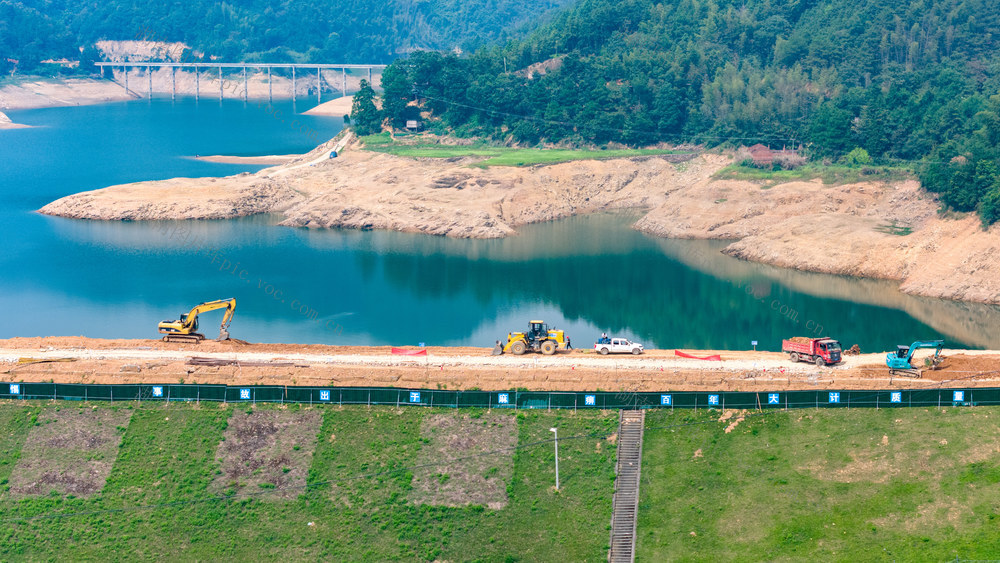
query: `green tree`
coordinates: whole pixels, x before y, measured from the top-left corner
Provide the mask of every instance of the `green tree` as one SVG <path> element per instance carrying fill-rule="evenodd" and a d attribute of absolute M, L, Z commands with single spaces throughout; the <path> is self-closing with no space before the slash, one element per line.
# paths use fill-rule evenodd
<path fill-rule="evenodd" d="M 395 127 L 401 127 L 405 125 L 406 113 L 406 107 L 413 94 L 413 81 L 410 75 L 411 65 L 410 61 L 399 61 L 386 68 L 382 75 L 381 82 L 383 92 L 382 97 L 384 114 Z"/>
<path fill-rule="evenodd" d="M 979 212 L 984 226 L 988 226 L 1000 221 L 1000 181 L 994 183 L 991 189 L 982 199 L 979 205 Z"/>
<path fill-rule="evenodd" d="M 374 103 L 375 93 L 371 86 L 367 80 L 362 79 L 360 83 L 360 89 L 354 96 L 352 104 L 351 119 L 353 121 L 355 130 L 358 135 L 368 135 L 380 132 L 381 115 Z"/>
<path fill-rule="evenodd" d="M 858 167 L 871 164 L 872 160 L 869 154 L 864 148 L 856 147 L 841 159 L 844 164 L 850 167 Z"/>

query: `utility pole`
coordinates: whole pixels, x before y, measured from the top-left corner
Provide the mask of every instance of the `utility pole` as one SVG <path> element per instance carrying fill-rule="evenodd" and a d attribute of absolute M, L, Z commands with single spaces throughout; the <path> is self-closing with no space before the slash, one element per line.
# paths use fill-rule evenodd
<path fill-rule="evenodd" d="M 559 462 L 558 453 L 558 435 L 557 428 L 554 427 L 549 430 L 555 434 L 555 464 L 556 484 L 556 488 L 557 492 L 560 488 L 559 477 L 559 467 L 558 460 Z"/>

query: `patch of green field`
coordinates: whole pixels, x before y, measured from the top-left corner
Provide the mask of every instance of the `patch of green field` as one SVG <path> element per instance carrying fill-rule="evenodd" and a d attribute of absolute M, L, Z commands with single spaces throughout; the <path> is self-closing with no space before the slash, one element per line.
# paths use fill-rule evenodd
<path fill-rule="evenodd" d="M 805 410 L 749 417 L 728 434 L 723 431 L 728 422 L 674 426 L 686 422 L 703 422 L 720 413 L 649 412 L 644 444 L 637 556 L 642 561 L 689 560 L 747 561 L 774 560 L 941 560 L 990 558 L 1000 551 L 1000 470 L 996 469 L 1000 460 L 1000 407 L 979 407 L 972 409 Z"/>
<path fill-rule="evenodd" d="M 9 489 L 9 478 L 20 456 L 21 449 L 31 427 L 37 420 L 37 416 L 41 409 L 37 407 L 28 406 L 14 402 L 0 404 L 0 495 Z"/>
<path fill-rule="evenodd" d="M 366 150 L 413 158 L 439 158 L 484 157 L 482 161 L 476 162 L 473 166 L 485 168 L 491 166 L 528 166 L 582 160 L 604 159 L 667 154 L 678 154 L 683 151 L 652 149 L 601 150 L 571 149 L 528 149 L 490 146 L 480 143 L 465 145 L 451 145 L 397 142 L 393 142 L 386 133 L 360 137 Z"/>
<path fill-rule="evenodd" d="M 88 499 L 52 495 L 15 501 L 0 494 L 0 559 L 98 559 L 119 558 L 174 559 L 386 560 L 606 560 L 614 469 L 614 446 L 604 439 L 616 427 L 615 413 L 519 412 L 516 417 L 518 451 L 489 454 L 513 460 L 513 470 L 507 486 L 508 504 L 498 511 L 480 506 L 451 507 L 418 505 L 409 499 L 417 457 L 427 440 L 420 435 L 424 416 L 446 414 L 477 416 L 482 411 L 375 407 L 317 407 L 323 416 L 306 486 L 296 498 L 279 502 L 262 498 L 274 489 L 248 490 L 249 494 L 229 499 L 211 495 L 209 486 L 221 468 L 215 453 L 233 411 L 247 406 L 148 404 L 128 406 L 98 404 L 98 408 L 134 409 L 104 490 Z M 9 471 L 31 424 L 31 406 L 4 404 L 0 406 L 0 471 Z M 553 492 L 554 474 L 550 426 L 559 426 L 562 492 Z M 256 406 L 254 410 L 283 409 L 293 413 L 308 406 Z M 447 472 L 461 472 L 461 460 L 448 466 Z"/>
<path fill-rule="evenodd" d="M 808 181 L 819 179 L 825 184 L 836 185 L 870 181 L 895 181 L 912 177 L 912 171 L 904 167 L 852 167 L 837 165 L 824 165 L 811 163 L 792 170 L 769 170 L 735 164 L 725 167 L 714 175 L 715 179 L 727 180 L 728 179 L 760 182 L 765 189 L 783 183 L 795 181 Z"/>

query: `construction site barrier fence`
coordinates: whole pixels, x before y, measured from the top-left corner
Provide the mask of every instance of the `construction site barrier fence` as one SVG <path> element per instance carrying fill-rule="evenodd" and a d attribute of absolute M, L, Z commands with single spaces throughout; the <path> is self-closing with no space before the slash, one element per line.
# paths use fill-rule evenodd
<path fill-rule="evenodd" d="M 0 399 L 46 400 L 199 402 L 336 404 L 341 405 L 384 405 L 464 408 L 468 407 L 526 409 L 626 409 L 673 408 L 690 409 L 707 408 L 730 409 L 861 408 L 1000 405 L 1000 388 L 881 390 L 832 390 L 752 392 L 566 392 L 447 390 L 385 388 L 271 386 L 238 386 L 194 384 L 74 384 L 17 382 L 0 384 Z"/>

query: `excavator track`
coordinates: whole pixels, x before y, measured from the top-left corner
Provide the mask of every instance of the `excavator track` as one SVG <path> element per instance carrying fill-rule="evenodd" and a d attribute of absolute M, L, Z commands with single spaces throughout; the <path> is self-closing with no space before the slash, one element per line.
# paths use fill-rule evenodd
<path fill-rule="evenodd" d="M 206 338 L 204 335 L 199 333 L 191 333 L 189 334 L 168 334 L 161 339 L 165 342 L 177 342 L 198 343 Z"/>

